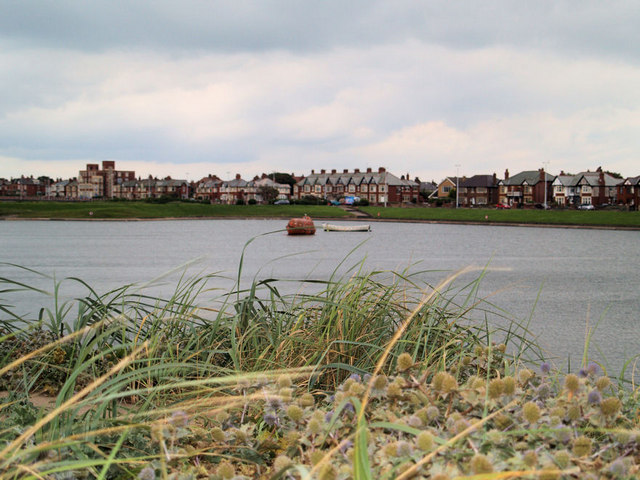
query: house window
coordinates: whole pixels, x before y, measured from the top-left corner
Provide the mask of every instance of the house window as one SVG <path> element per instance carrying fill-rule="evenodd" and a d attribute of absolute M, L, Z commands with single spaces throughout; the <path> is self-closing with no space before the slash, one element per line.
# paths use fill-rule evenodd
<path fill-rule="evenodd" d="M 353 184 L 349 184 L 348 189 L 348 191 L 352 193 L 355 192 L 355 185 Z"/>
<path fill-rule="evenodd" d="M 371 185 L 370 190 L 372 192 L 376 192 L 376 185 Z"/>
<path fill-rule="evenodd" d="M 363 192 L 367 192 L 368 190 L 367 186 L 368 185 L 365 184 L 361 185 L 361 191 Z"/>
<path fill-rule="evenodd" d="M 311 190 L 310 185 L 305 185 L 304 188 L 304 192 L 310 192 Z"/>
<path fill-rule="evenodd" d="M 507 189 L 506 186 L 500 186 L 500 193 L 502 194 L 506 193 Z"/>
<path fill-rule="evenodd" d="M 315 189 L 314 189 L 316 193 L 321 193 L 322 189 L 322 186 L 320 185 L 315 185 Z"/>
<path fill-rule="evenodd" d="M 524 191 L 528 194 L 532 193 L 532 187 L 530 186 L 525 186 Z"/>
<path fill-rule="evenodd" d="M 329 185 L 328 184 L 325 188 L 325 190 L 327 193 L 331 193 L 332 191 L 332 187 Z"/>
<path fill-rule="evenodd" d="M 370 202 L 375 203 L 376 201 L 376 196 L 375 194 L 371 194 L 370 196 L 369 194 L 369 198 Z"/>
<path fill-rule="evenodd" d="M 585 185 L 583 186 L 582 187 L 582 192 L 585 193 L 590 193 L 591 190 L 589 186 Z"/>
<path fill-rule="evenodd" d="M 379 190 L 379 192 L 383 193 L 386 192 L 386 185 L 380 185 Z"/>
<path fill-rule="evenodd" d="M 449 193 L 451 189 L 451 187 L 449 186 L 444 186 L 442 190 L 443 190 L 443 193 Z"/>

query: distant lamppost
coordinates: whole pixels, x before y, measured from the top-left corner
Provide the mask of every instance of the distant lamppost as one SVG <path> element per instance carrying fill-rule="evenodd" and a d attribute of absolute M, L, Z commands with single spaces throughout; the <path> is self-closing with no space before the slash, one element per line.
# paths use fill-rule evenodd
<path fill-rule="evenodd" d="M 456 209 L 458 208 L 459 202 L 459 172 L 460 164 L 457 164 L 455 165 L 456 169 Z"/>

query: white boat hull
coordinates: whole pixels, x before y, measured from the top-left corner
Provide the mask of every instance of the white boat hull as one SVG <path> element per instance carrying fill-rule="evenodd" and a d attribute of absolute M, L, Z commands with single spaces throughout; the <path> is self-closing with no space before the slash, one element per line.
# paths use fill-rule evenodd
<path fill-rule="evenodd" d="M 349 232 L 368 232 L 372 230 L 369 224 L 363 225 L 358 225 L 346 226 L 330 224 L 325 224 L 322 225 L 324 231 Z"/>

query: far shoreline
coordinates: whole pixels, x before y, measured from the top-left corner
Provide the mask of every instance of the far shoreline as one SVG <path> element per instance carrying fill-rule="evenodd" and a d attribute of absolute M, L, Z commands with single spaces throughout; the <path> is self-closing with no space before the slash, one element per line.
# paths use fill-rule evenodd
<path fill-rule="evenodd" d="M 482 226 L 526 227 L 601 230 L 640 231 L 640 226 L 593 225 L 581 224 L 530 223 L 517 222 L 473 221 L 441 220 L 415 219 L 391 219 L 368 217 L 353 217 L 349 218 L 339 217 L 322 217 L 314 221 L 318 223 L 328 221 L 346 222 L 395 223 L 436 224 Z M 118 218 L 75 218 L 49 217 L 43 218 L 33 217 L 1 216 L 0 221 L 45 221 L 62 222 L 66 221 L 75 222 L 136 222 L 161 221 L 208 220 L 281 220 L 285 223 L 289 217 L 255 216 L 197 216 L 175 217 L 140 217 Z"/>

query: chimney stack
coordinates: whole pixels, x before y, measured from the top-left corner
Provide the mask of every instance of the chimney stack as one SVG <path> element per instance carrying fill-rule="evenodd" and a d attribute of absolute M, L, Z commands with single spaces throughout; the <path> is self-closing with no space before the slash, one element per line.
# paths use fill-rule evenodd
<path fill-rule="evenodd" d="M 355 170 L 354 168 L 354 173 L 360 173 L 360 170 L 356 168 Z"/>
<path fill-rule="evenodd" d="M 379 167 L 378 172 L 378 173 L 382 173 L 386 172 L 386 169 L 383 167 Z"/>
<path fill-rule="evenodd" d="M 509 170 L 507 169 L 506 168 L 504 176 L 505 180 L 508 180 L 509 178 Z"/>
<path fill-rule="evenodd" d="M 348 173 L 348 169 L 343 169 L 343 173 L 345 174 Z"/>
<path fill-rule="evenodd" d="M 337 172 L 337 170 L 336 169 L 332 169 L 331 172 L 332 174 L 336 174 Z"/>
<path fill-rule="evenodd" d="M 321 174 L 325 174 L 326 172 L 326 170 L 325 169 L 321 169 Z"/>

